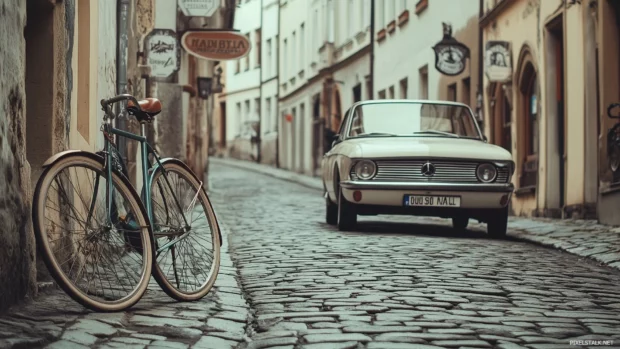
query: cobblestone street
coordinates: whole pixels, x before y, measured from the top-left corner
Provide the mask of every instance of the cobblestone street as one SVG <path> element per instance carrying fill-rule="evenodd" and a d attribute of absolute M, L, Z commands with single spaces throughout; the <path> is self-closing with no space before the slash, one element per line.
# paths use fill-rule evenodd
<path fill-rule="evenodd" d="M 357 348 L 360 344 L 370 348 L 492 348 L 570 348 L 570 340 L 620 340 L 620 273 L 608 267 L 600 267 L 572 255 L 522 242 L 489 240 L 483 233 L 471 231 L 460 235 L 434 221 L 417 218 L 376 216 L 362 218 L 358 233 L 342 233 L 324 223 L 324 203 L 319 191 L 237 168 L 211 164 L 211 190 L 219 215 L 229 229 L 233 260 L 238 267 L 246 297 L 255 312 L 251 328 L 253 340 L 247 348 Z"/>
<path fill-rule="evenodd" d="M 614 340 L 617 348 L 620 340 L 620 272 L 608 267 L 602 267 L 573 255 L 515 240 L 490 240 L 478 229 L 458 234 L 441 221 L 420 218 L 379 216 L 361 218 L 358 232 L 343 233 L 324 223 L 324 208 L 320 191 L 247 170 L 215 163 L 210 166 L 210 195 L 222 225 L 224 238 L 221 270 L 213 291 L 199 303 L 178 303 L 168 298 L 153 281 L 146 296 L 135 307 L 124 313 L 101 314 L 88 312 L 60 291 L 52 289 L 29 304 L 16 307 L 0 318 L 0 347 L 5 348 L 226 348 L 328 349 L 335 348 L 555 348 L 602 347 L 593 345 L 570 345 L 571 340 Z"/>

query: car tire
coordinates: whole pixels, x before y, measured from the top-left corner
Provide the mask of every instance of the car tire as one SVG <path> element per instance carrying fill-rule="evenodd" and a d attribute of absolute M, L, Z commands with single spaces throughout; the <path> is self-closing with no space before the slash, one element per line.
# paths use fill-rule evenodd
<path fill-rule="evenodd" d="M 453 217 L 452 220 L 453 228 L 457 230 L 464 230 L 467 228 L 469 221 L 469 217 L 464 217 L 461 216 L 457 217 Z"/>
<path fill-rule="evenodd" d="M 339 186 L 338 193 L 338 207 L 337 226 L 340 231 L 350 231 L 354 229 L 357 223 L 357 213 L 355 212 L 355 208 L 353 204 L 348 202 L 344 197 L 341 189 Z"/>
<path fill-rule="evenodd" d="M 487 232 L 490 237 L 495 238 L 502 238 L 506 237 L 507 232 L 508 214 L 508 208 L 507 207 L 498 210 L 492 213 L 489 218 L 487 224 Z"/>
<path fill-rule="evenodd" d="M 326 213 L 326 223 L 330 225 L 337 225 L 338 221 L 338 205 L 332 203 L 327 194 L 325 199 Z"/>

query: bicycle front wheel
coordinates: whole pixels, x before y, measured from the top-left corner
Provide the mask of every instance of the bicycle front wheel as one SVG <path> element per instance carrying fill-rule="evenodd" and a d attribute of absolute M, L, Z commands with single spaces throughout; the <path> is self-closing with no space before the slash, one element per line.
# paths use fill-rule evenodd
<path fill-rule="evenodd" d="M 189 170 L 177 159 L 157 167 L 151 186 L 153 217 L 153 229 L 156 242 L 156 263 L 152 274 L 160 286 L 171 298 L 180 301 L 194 301 L 203 298 L 210 290 L 215 282 L 220 267 L 220 247 L 219 228 L 213 208 L 201 184 Z"/>
<path fill-rule="evenodd" d="M 106 312 L 121 311 L 136 304 L 146 291 L 152 271 L 153 257 L 153 243 L 147 215 L 139 196 L 125 177 L 113 173 L 112 188 L 113 212 L 108 212 L 106 201 L 108 181 L 102 158 L 92 155 L 70 155 L 55 162 L 44 171 L 36 186 L 33 202 L 33 223 L 36 240 L 43 259 L 52 276 L 63 290 L 77 302 L 92 310 Z"/>

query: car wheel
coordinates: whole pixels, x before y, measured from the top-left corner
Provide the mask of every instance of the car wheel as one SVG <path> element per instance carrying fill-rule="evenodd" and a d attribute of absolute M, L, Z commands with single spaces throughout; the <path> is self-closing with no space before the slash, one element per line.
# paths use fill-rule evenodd
<path fill-rule="evenodd" d="M 327 194 L 325 199 L 326 211 L 326 223 L 330 225 L 336 225 L 338 222 L 338 205 L 332 203 Z"/>
<path fill-rule="evenodd" d="M 345 199 L 342 193 L 342 189 L 339 187 L 338 194 L 338 215 L 337 226 L 340 231 L 350 231 L 354 229 L 357 223 L 357 215 L 355 211 L 355 207 Z"/>
<path fill-rule="evenodd" d="M 464 217 L 460 216 L 458 217 L 454 217 L 452 218 L 452 222 L 454 229 L 459 230 L 464 230 L 467 228 L 469 221 L 469 217 Z"/>
<path fill-rule="evenodd" d="M 487 225 L 487 231 L 488 235 L 494 238 L 504 238 L 507 232 L 508 214 L 508 207 L 501 209 L 497 210 L 497 212 L 493 212 L 488 220 Z"/>

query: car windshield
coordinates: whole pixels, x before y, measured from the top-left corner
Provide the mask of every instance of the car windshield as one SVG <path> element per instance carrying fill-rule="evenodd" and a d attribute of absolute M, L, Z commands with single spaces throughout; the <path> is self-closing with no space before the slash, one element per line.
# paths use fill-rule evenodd
<path fill-rule="evenodd" d="M 469 108 L 457 105 L 416 102 L 394 102 L 392 103 L 372 103 L 359 105 L 353 110 L 348 137 L 399 136 L 431 136 L 438 137 L 481 138 L 473 117 Z"/>

